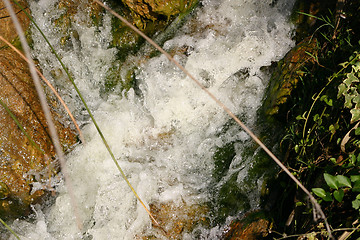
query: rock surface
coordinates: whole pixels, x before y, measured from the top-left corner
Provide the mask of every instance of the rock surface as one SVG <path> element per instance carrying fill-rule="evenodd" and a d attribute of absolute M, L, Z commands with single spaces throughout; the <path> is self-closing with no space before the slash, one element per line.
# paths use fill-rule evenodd
<path fill-rule="evenodd" d="M 17 38 L 17 34 L 15 30 L 14 26 L 10 17 L 2 0 L 0 3 L 0 35 L 7 40 L 11 42 L 15 40 Z M 12 4 L 13 8 L 16 13 L 22 28 L 24 29 L 28 29 L 30 22 L 25 13 L 23 13 L 19 7 L 13 3 Z M 22 6 L 29 12 L 26 1 L 22 0 L 18 1 L 21 6 Z M 0 41 L 0 47 L 5 46 L 5 42 Z"/>
<path fill-rule="evenodd" d="M 123 0 L 124 4 L 128 6 L 131 10 L 137 14 L 142 18 L 154 21 L 159 19 L 162 15 L 168 18 L 175 15 L 185 11 L 189 9 L 197 0 Z"/>
<path fill-rule="evenodd" d="M 46 122 L 32 79 L 28 70 L 28 64 L 19 55 L 9 48 L 4 46 L 0 51 L 0 99 L 2 103 L 0 106 L 0 218 L 7 219 L 26 215 L 29 211 L 29 205 L 40 201 L 49 189 L 50 183 L 48 183 L 59 170 Z M 53 110 L 53 115 L 60 138 L 65 151 L 76 142 L 77 138 L 73 131 L 61 123 L 62 118 Z M 17 37 L 16 32 L 12 25 L 9 18 L 2 18 L 0 24 L 0 34 L 10 41 L 14 41 Z M 18 14 L 25 32 L 29 25 L 29 22 L 22 12 Z M 2 1 L 0 4 L 1 14 L 5 14 Z M 52 108 L 58 108 L 56 102 L 52 101 Z M 21 124 L 22 131 L 14 119 Z M 19 8 L 15 10 L 19 12 Z"/>
<path fill-rule="evenodd" d="M 34 203 L 45 193 L 46 183 L 59 169 L 55 160 L 55 155 L 44 116 L 30 75 L 28 69 L 27 63 L 10 49 L 3 49 L 0 53 L 0 99 L 7 107 L 21 124 L 26 132 L 30 139 L 26 136 L 3 106 L 0 109 L 0 184 L 1 188 L 0 205 L 0 215 L 2 216 L 23 214 L 29 204 Z M 65 150 L 77 141 L 76 136 L 71 129 L 63 126 L 60 121 L 56 121 L 56 125 L 63 145 Z M 40 189 L 35 191 L 35 186 Z M 37 146 L 31 143 L 33 140 Z"/>
<path fill-rule="evenodd" d="M 159 223 L 160 227 L 153 223 L 153 225 L 158 231 L 157 235 L 147 236 L 142 236 L 135 239 L 151 240 L 152 239 L 161 239 L 164 237 L 167 239 L 182 239 L 183 233 L 190 233 L 197 226 L 202 224 L 206 224 L 207 220 L 205 216 L 209 209 L 204 205 L 190 205 L 183 202 L 180 204 L 169 202 L 170 203 L 154 204 L 154 203 L 150 205 L 150 210 L 152 214 L 157 221 Z"/>
<path fill-rule="evenodd" d="M 266 99 L 263 107 L 266 115 L 271 116 L 278 113 L 280 108 L 282 104 L 286 103 L 286 102 L 292 91 L 296 87 L 298 82 L 303 75 L 305 71 L 302 71 L 307 63 L 314 63 L 315 60 L 313 56 L 316 56 L 317 48 L 317 39 L 310 37 L 308 37 L 301 42 L 287 53 L 285 57 L 279 62 L 270 80 L 268 89 L 265 95 Z"/>
<path fill-rule="evenodd" d="M 259 213 L 255 212 L 245 216 L 244 220 L 239 221 L 235 221 L 231 223 L 229 227 L 227 232 L 225 234 L 222 239 L 225 240 L 254 240 L 261 239 L 267 236 L 269 231 L 268 231 L 270 223 L 270 222 L 261 216 L 259 216 Z"/>

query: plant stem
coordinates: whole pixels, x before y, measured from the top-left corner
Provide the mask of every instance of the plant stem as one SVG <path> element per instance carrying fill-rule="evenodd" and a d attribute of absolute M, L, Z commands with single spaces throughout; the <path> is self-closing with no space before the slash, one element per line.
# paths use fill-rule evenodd
<path fill-rule="evenodd" d="M 22 240 L 20 238 L 10 226 L 8 226 L 0 217 L 0 222 L 15 236 L 18 240 Z"/>

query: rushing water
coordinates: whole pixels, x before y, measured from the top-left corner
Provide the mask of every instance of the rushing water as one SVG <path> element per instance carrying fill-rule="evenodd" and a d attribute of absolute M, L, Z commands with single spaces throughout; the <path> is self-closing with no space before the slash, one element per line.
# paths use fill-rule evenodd
<path fill-rule="evenodd" d="M 212 189 L 235 173 L 239 185 L 246 174 L 246 166 L 252 164 L 241 159 L 242 143 L 249 142 L 249 137 L 237 127 L 221 131 L 230 118 L 209 97 L 162 55 L 141 62 L 136 76 L 137 88 L 125 93 L 113 93 L 105 98 L 100 94 L 106 74 L 116 57 L 116 49 L 108 47 L 111 39 L 110 15 L 105 16 L 103 26 L 99 29 L 90 26 L 85 14 L 79 11 L 71 28 L 79 34 L 71 39 L 71 47 L 60 47 L 59 42 L 62 35 L 51 24 L 53 19 L 61 14 L 54 6 L 56 1 L 42 0 L 32 2 L 31 7 L 34 17 L 57 50 L 70 71 L 94 114 L 120 165 L 143 201 L 147 204 L 180 206 L 181 211 L 174 209 L 167 214 L 180 215 L 186 206 L 200 206 L 212 200 Z M 275 1 L 241 0 L 203 0 L 191 20 L 178 30 L 173 38 L 165 42 L 164 49 L 187 48 L 187 53 L 174 56 L 217 97 L 245 121 L 248 126 L 253 127 L 259 105 L 269 77 L 259 69 L 280 59 L 293 44 L 291 40 L 292 25 L 287 22 L 293 1 L 283 0 Z M 84 223 L 84 233 L 78 233 L 68 193 L 62 181 L 55 183 L 58 194 L 54 203 L 44 209 L 34 206 L 35 216 L 33 221 L 16 220 L 11 226 L 25 239 L 133 239 L 137 236 L 161 236 L 160 231 L 151 227 L 151 221 L 143 208 L 138 202 L 116 168 L 71 86 L 59 77 L 56 83 L 65 99 L 83 124 L 82 128 L 87 143 L 77 146 L 67 157 L 67 163 L 78 207 L 79 217 Z M 214 184 L 213 173 L 215 168 L 213 156 L 216 149 L 234 141 L 236 154 L 227 174 Z M 33 30 L 34 54 L 48 78 L 52 79 L 59 65 L 38 33 Z M 213 224 L 197 228 L 197 233 L 185 233 L 179 238 L 188 239 L 198 238 L 215 239 L 219 236 L 220 227 Z M 250 208 L 258 208 L 258 194 L 250 198 Z M 201 214 L 207 215 L 206 211 L 201 210 Z"/>

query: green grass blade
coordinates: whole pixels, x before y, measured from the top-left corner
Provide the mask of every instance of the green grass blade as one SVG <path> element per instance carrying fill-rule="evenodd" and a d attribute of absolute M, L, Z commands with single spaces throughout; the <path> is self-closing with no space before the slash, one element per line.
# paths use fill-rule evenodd
<path fill-rule="evenodd" d="M 22 240 L 20 238 L 10 226 L 8 226 L 0 217 L 0 222 L 15 236 L 18 240 Z"/>

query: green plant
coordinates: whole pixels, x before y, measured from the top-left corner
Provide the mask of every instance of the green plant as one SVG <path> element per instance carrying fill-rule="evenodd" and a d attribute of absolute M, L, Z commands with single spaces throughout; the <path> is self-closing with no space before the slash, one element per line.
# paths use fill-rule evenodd
<path fill-rule="evenodd" d="M 345 100 L 344 107 L 350 109 L 351 117 L 350 123 L 356 122 L 360 120 L 360 86 L 359 82 L 360 72 L 360 53 L 356 52 L 350 57 L 349 61 L 340 64 L 345 68 L 351 65 L 351 72 L 347 73 L 346 77 L 343 81 L 338 87 L 338 98 L 343 96 Z"/>
<path fill-rule="evenodd" d="M 322 188 L 313 188 L 312 191 L 315 195 L 319 197 L 325 201 L 333 201 L 333 199 L 337 200 L 338 202 L 342 202 L 344 197 L 345 193 L 349 192 L 356 193 L 360 192 L 360 175 L 352 175 L 349 177 L 342 175 L 337 175 L 335 176 L 324 172 L 324 178 L 330 190 L 328 191 Z M 355 198 L 352 202 L 352 207 L 360 212 L 360 194 L 357 194 Z M 360 158 L 360 153 L 358 157 Z"/>
<path fill-rule="evenodd" d="M 302 75 L 300 84 L 294 92 L 285 111 L 287 118 L 283 120 L 288 122 L 287 130 L 281 144 L 286 153 L 288 165 L 295 175 L 306 185 L 312 187 L 312 192 L 326 210 L 329 222 L 335 228 L 350 227 L 350 221 L 355 222 L 359 216 L 360 202 L 359 180 L 360 152 L 360 109 L 360 73 L 359 38 L 354 33 L 353 26 L 350 20 L 341 20 L 340 27 L 335 27 L 334 20 L 326 17 L 315 17 L 318 21 L 318 25 L 314 27 L 315 31 L 312 37 L 318 39 L 319 51 L 315 54 L 309 55 L 314 59 L 301 69 Z M 295 215 L 290 228 L 293 233 L 299 230 L 313 233 L 317 231 L 312 224 L 308 224 L 313 212 L 296 194 Z M 346 221 L 339 219 L 339 214 L 346 214 L 351 217 Z M 319 175 L 321 180 L 325 180 L 327 186 L 317 186 Z M 351 13 L 353 10 L 345 9 Z M 330 17 L 335 17 L 331 12 Z"/>

